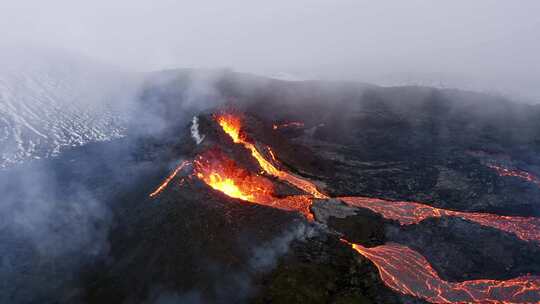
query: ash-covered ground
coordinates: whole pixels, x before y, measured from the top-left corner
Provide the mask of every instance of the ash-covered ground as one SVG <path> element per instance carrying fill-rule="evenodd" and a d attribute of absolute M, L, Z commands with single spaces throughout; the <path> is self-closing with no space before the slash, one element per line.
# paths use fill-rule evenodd
<path fill-rule="evenodd" d="M 45 245 L 60 249 L 70 244 L 69 233 L 84 228 L 86 241 L 52 255 L 32 240 L 9 224 L 0 227 L 1 273 L 4 286 L 0 295 L 1 302 L 28 303 L 425 303 L 420 299 L 397 293 L 385 285 L 373 263 L 339 240 L 342 236 L 367 248 L 391 242 L 405 245 L 424 255 L 443 280 L 454 282 L 481 279 L 507 280 L 524 274 L 540 275 L 540 242 L 520 240 L 516 235 L 456 217 L 429 218 L 415 225 L 403 226 L 367 209 L 353 208 L 336 199 L 316 199 L 311 208 L 316 220 L 310 223 L 302 215 L 228 197 L 190 175 L 189 168 L 180 172 L 158 196 L 148 196 L 182 160 L 190 160 L 203 151 L 217 147 L 253 173 L 260 171 L 248 151 L 223 134 L 211 115 L 217 111 L 231 109 L 244 115 L 243 132 L 257 144 L 270 146 L 286 170 L 311 181 L 330 197 L 357 196 L 399 201 L 414 201 L 445 209 L 531 217 L 540 216 L 540 186 L 520 177 L 502 175 L 488 165 L 494 164 L 540 176 L 540 107 L 513 103 L 502 98 L 468 92 L 417 87 L 380 87 L 355 83 L 315 82 L 287 82 L 234 73 L 193 72 L 187 71 L 166 71 L 153 76 L 140 95 L 141 113 L 132 123 L 133 134 L 123 139 L 76 148 L 53 160 L 45 160 L 0 173 L 13 183 L 1 187 L 12 198 L 33 184 L 21 182 L 40 169 L 56 185 L 51 210 L 67 210 L 80 195 L 82 187 L 103 210 L 80 223 L 84 211 L 62 212 L 41 226 L 60 236 Z M 303 193 L 299 189 L 269 176 L 278 197 Z M 201 143 L 197 144 L 192 136 L 192 116 L 196 116 Z M 291 121 L 302 124 L 278 127 Z M 57 200 L 72 195 L 73 199 Z"/>

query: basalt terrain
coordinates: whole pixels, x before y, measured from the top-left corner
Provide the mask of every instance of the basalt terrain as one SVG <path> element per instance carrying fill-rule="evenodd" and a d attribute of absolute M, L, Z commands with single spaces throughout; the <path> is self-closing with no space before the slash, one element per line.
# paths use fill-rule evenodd
<path fill-rule="evenodd" d="M 45 166 L 56 175 L 55 180 L 66 187 L 58 195 L 70 194 L 80 184 L 107 208 L 107 218 L 99 235 L 103 248 L 81 263 L 69 252 L 45 259 L 4 228 L 2 238 L 21 243 L 27 272 L 12 275 L 19 281 L 2 299 L 16 299 L 22 302 L 151 303 L 540 303 L 540 107 L 513 103 L 501 98 L 469 92 L 418 87 L 379 87 L 365 84 L 306 81 L 288 82 L 229 72 L 209 75 L 186 70 L 157 73 L 147 83 L 138 100 L 145 110 L 145 117 L 138 117 L 137 133 L 108 143 L 98 143 L 70 150 L 56 159 L 33 163 L 9 172 L 13 176 L 23 176 Z M 75 272 L 56 266 L 70 262 L 80 265 Z M 159 121 L 159 128 L 153 131 L 151 121 Z M 69 273 L 69 285 L 59 278 Z M 39 296 L 26 297 L 25 290 Z M 46 268 L 47 277 L 37 270 Z M 24 258 L 13 255 L 12 261 Z M 70 202 L 58 203 L 63 208 Z"/>

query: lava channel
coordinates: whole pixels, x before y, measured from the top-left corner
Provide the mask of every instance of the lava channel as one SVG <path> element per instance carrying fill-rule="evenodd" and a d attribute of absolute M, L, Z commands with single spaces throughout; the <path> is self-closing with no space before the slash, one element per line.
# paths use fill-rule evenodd
<path fill-rule="evenodd" d="M 381 215 L 387 219 L 398 221 L 402 225 L 409 225 L 416 224 L 428 218 L 436 218 L 444 216 L 454 216 L 486 226 L 498 229 L 515 235 L 519 238 L 526 241 L 535 241 L 540 242 L 540 218 L 532 217 L 506 216 L 485 213 L 456 211 L 437 208 L 416 202 L 390 201 L 375 198 L 361 197 L 340 197 L 338 198 L 349 205 L 368 209 Z"/>
<path fill-rule="evenodd" d="M 540 187 L 540 178 L 528 172 L 516 169 L 512 169 L 497 165 L 493 164 L 488 164 L 487 166 L 492 169 L 496 171 L 496 172 L 499 176 L 508 177 L 516 177 L 521 179 L 532 183 L 539 187 Z"/>
<path fill-rule="evenodd" d="M 325 194 L 321 193 L 312 182 L 289 173 L 278 169 L 259 152 L 255 145 L 248 141 L 243 133 L 241 133 L 242 122 L 240 117 L 229 113 L 216 115 L 216 119 L 224 132 L 230 136 L 234 143 L 242 144 L 247 149 L 251 152 L 251 154 L 256 160 L 263 171 L 300 189 L 316 198 L 322 198 L 320 199 L 329 198 Z"/>
<path fill-rule="evenodd" d="M 153 197 L 157 195 L 162 192 L 180 171 L 186 166 L 191 164 L 191 162 L 187 161 L 183 161 L 165 180 L 165 181 L 156 188 L 153 192 L 148 195 L 151 197 Z"/>
<path fill-rule="evenodd" d="M 235 162 L 227 157 L 222 153 L 215 150 L 210 150 L 199 156 L 194 160 L 194 175 L 203 181 L 212 188 L 225 194 L 231 197 L 287 211 L 296 211 L 301 213 L 309 220 L 314 220 L 309 208 L 311 204 L 311 197 L 307 195 L 288 196 L 283 198 L 277 198 L 273 196 L 273 183 L 266 178 L 257 174 L 253 174 L 247 170 L 238 166 Z"/>
<path fill-rule="evenodd" d="M 378 269 L 381 278 L 386 285 L 397 292 L 423 299 L 431 303 L 540 303 L 540 276 L 527 275 L 503 281 L 486 279 L 458 282 L 450 282 L 442 280 L 430 264 L 422 255 L 406 246 L 392 243 L 370 248 L 342 240 L 351 245 L 355 251 L 372 261 Z"/>

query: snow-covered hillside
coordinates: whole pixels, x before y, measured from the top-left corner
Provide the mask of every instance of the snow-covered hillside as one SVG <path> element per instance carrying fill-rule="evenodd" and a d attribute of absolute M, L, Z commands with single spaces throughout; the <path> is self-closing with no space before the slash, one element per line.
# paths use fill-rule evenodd
<path fill-rule="evenodd" d="M 66 53 L 31 49 L 17 50 L 0 50 L 0 168 L 29 159 L 35 159 L 57 155 L 65 147 L 81 145 L 90 141 L 102 141 L 123 136 L 126 126 L 125 107 L 133 91 L 133 80 L 127 73 L 101 65 L 87 58 Z"/>

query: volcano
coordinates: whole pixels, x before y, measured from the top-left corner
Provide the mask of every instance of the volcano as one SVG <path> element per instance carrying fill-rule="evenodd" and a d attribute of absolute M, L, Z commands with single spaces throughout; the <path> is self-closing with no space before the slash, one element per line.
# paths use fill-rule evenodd
<path fill-rule="evenodd" d="M 155 132 L 124 138 L 121 142 L 101 143 L 98 151 L 81 153 L 84 147 L 74 149 L 71 156 L 55 160 L 63 170 L 76 172 L 73 179 L 83 176 L 105 195 L 114 220 L 107 234 L 108 251 L 85 264 L 76 274 L 77 285 L 40 298 L 63 302 L 110 303 L 540 303 L 540 124 L 540 108 L 477 93 L 419 87 L 379 87 L 360 83 L 289 82 L 230 72 L 208 75 L 204 72 L 184 70 L 159 73 L 150 78 L 140 96 L 140 103 L 149 110 L 141 121 L 158 118 L 164 127 Z M 113 144 L 123 146 L 123 152 L 107 165 L 121 170 L 90 172 L 76 170 L 78 164 L 107 155 Z M 201 72 L 209 89 L 193 98 L 193 87 L 200 87 Z"/>

